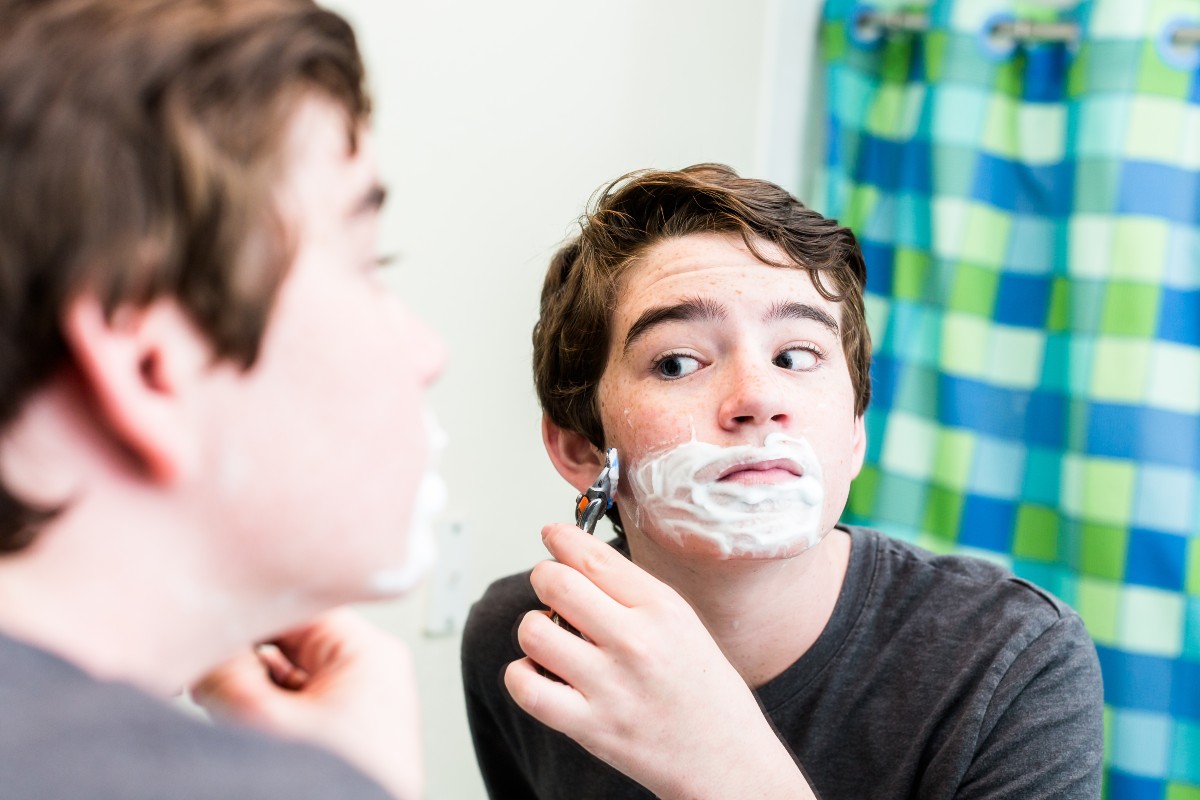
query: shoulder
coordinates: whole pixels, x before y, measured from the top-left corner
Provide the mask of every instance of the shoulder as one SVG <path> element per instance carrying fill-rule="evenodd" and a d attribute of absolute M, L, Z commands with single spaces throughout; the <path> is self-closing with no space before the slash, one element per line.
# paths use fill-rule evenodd
<path fill-rule="evenodd" d="M 530 580 L 531 570 L 498 579 L 491 584 L 477 602 L 470 609 L 464 631 L 464 638 L 477 638 L 490 632 L 495 624 L 507 620 L 511 625 L 513 614 L 519 615 L 533 609 L 543 607 L 533 590 Z"/>
<path fill-rule="evenodd" d="M 462 642 L 462 660 L 465 678 L 470 682 L 473 674 L 487 674 L 489 681 L 508 663 L 522 656 L 515 639 L 516 626 L 528 611 L 546 608 L 538 599 L 530 583 L 530 571 L 501 578 L 492 583 L 470 610 L 464 628 Z"/>
<path fill-rule="evenodd" d="M 322 749 L 272 738 L 249 730 L 213 724 L 125 683 L 98 681 L 57 656 L 0 635 L 0 718 L 21 721 L 14 725 L 0 725 L 0 774 L 5 775 L 5 797 L 88 798 L 92 800 L 159 797 L 168 785 L 173 797 L 192 799 L 238 797 L 256 800 L 332 796 L 378 800 L 387 797 L 383 790 L 333 754 Z"/>
<path fill-rule="evenodd" d="M 980 791 L 978 796 L 1067 797 L 1096 796 L 1102 747 L 1102 683 L 1095 648 L 1077 613 L 1053 594 L 1016 576 L 1004 566 L 971 556 L 936 554 L 869 529 L 855 528 L 850 531 L 857 552 L 848 575 L 861 594 L 852 631 L 839 655 L 855 668 L 838 670 L 855 677 L 838 688 L 875 709 L 875 716 L 907 720 L 887 732 L 890 738 L 922 743 L 925 765 L 912 773 L 928 785 L 994 787 L 994 794 Z M 1030 780 L 1042 788 L 1029 789 Z"/>
<path fill-rule="evenodd" d="M 944 620 L 960 618 L 978 621 L 980 611 L 987 618 L 1013 616 L 1034 627 L 1048 627 L 1063 619 L 1077 616 L 1069 606 L 1046 590 L 1016 576 L 1006 567 L 981 558 L 964 555 L 937 554 L 868 528 L 851 528 L 852 541 L 867 550 L 868 603 L 883 603 L 914 611 L 930 605 L 940 606 L 939 616 Z"/>
<path fill-rule="evenodd" d="M 539 600 L 530 583 L 531 569 L 495 580 L 470 609 L 464 628 L 462 650 L 465 663 L 483 658 L 506 663 L 522 656 L 515 642 L 515 627 L 526 613 L 535 610 L 547 610 L 546 606 Z M 628 559 L 628 549 L 623 539 L 615 538 L 607 543 Z"/>
<path fill-rule="evenodd" d="M 917 665 L 950 659 L 960 665 L 971 664 L 987 673 L 986 682 L 997 682 L 1007 674 L 1010 680 L 1023 672 L 1032 677 L 1052 663 L 1069 665 L 1082 682 L 1099 692 L 1098 663 L 1094 645 L 1079 616 L 1070 606 L 1046 590 L 1016 576 L 1004 566 L 971 556 L 936 554 L 869 529 L 851 529 L 853 540 L 868 557 L 857 573 L 866 584 L 858 632 L 873 641 L 887 640 L 890 645 L 906 651 Z"/>

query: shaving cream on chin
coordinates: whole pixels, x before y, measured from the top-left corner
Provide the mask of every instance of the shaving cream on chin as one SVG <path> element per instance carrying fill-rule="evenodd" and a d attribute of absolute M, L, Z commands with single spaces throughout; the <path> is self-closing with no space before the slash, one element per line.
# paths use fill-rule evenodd
<path fill-rule="evenodd" d="M 637 464 L 629 473 L 629 486 L 636 505 L 636 523 L 639 527 L 676 540 L 681 546 L 696 540 L 711 543 L 726 557 L 772 558 L 788 553 L 795 554 L 815 545 L 823 536 L 821 524 L 825 493 L 820 465 L 808 441 L 778 433 L 767 434 L 762 445 L 724 447 L 694 440 Z M 799 476 L 773 483 L 745 483 L 718 478 L 741 466 L 759 464 L 779 461 Z"/>
<path fill-rule="evenodd" d="M 371 577 L 371 588 L 374 593 L 387 596 L 398 596 L 406 593 L 416 586 L 437 561 L 437 550 L 434 523 L 445 508 L 449 496 L 445 482 L 433 467 L 439 454 L 446 447 L 447 437 L 431 412 L 427 410 L 425 422 L 429 443 L 428 466 L 418 486 L 407 532 L 407 551 L 404 561 L 399 567 L 380 571 Z"/>

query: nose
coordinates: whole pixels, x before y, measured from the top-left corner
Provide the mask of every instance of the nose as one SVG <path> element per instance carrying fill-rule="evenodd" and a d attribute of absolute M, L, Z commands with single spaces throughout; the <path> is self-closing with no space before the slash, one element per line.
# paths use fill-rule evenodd
<path fill-rule="evenodd" d="M 743 359 L 731 365 L 719 412 L 719 423 L 724 430 L 733 431 L 749 426 L 764 426 L 778 428 L 785 426 L 790 420 L 787 391 L 778 373 L 779 368 L 770 363 L 756 363 L 748 359 Z"/>

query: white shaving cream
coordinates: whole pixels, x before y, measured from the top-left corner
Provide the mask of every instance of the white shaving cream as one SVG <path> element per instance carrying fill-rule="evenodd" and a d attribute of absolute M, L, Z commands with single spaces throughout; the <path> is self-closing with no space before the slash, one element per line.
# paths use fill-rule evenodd
<path fill-rule="evenodd" d="M 778 433 L 767 434 L 762 445 L 725 447 L 693 440 L 636 465 L 629 471 L 628 485 L 637 506 L 634 523 L 685 544 L 690 540 L 701 540 L 715 545 L 723 555 L 768 558 L 801 551 L 816 544 L 822 536 L 821 523 L 824 500 L 824 489 L 820 465 L 808 441 Z M 774 483 L 742 483 L 735 480 L 718 480 L 723 475 L 742 466 L 778 462 L 786 469 L 798 473 L 798 477 Z"/>
<path fill-rule="evenodd" d="M 419 484 L 407 533 L 407 553 L 403 563 L 399 567 L 378 572 L 371 579 L 371 590 L 382 595 L 397 596 L 406 593 L 418 584 L 436 561 L 437 552 L 434 522 L 446 506 L 448 495 L 446 484 L 435 469 L 437 458 L 445 448 L 448 438 L 431 411 L 425 412 L 425 425 L 429 442 L 427 468 Z"/>

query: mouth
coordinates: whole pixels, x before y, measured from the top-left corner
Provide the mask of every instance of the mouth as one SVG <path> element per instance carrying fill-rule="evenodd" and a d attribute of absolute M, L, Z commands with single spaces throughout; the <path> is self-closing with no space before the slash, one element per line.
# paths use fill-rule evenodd
<path fill-rule="evenodd" d="M 804 474 L 804 467 L 795 460 L 783 458 L 733 465 L 720 472 L 716 479 L 717 482 L 733 482 L 747 484 L 769 484 L 780 483 L 801 478 Z"/>

